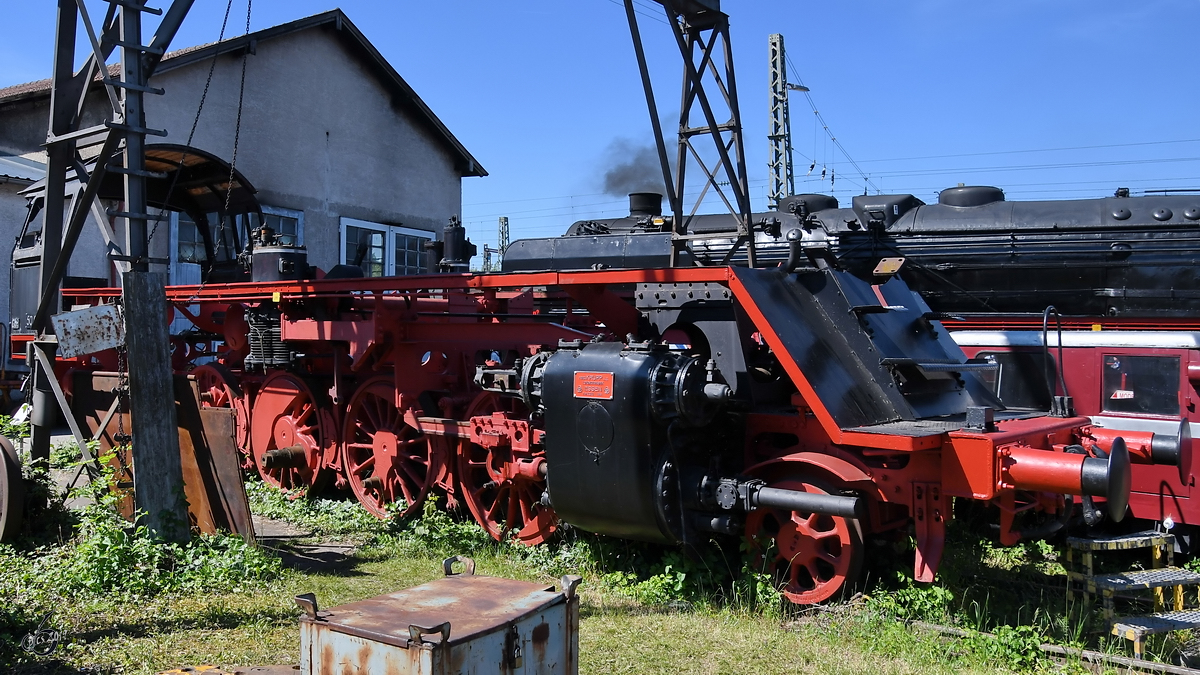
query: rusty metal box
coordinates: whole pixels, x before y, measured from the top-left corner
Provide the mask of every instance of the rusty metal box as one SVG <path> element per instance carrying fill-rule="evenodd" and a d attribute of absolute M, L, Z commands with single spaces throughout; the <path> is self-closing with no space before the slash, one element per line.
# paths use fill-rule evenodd
<path fill-rule="evenodd" d="M 474 563 L 458 556 L 445 562 L 446 577 L 405 590 L 319 611 L 313 603 L 301 619 L 301 675 L 342 675 L 348 673 L 379 675 L 438 675 L 481 674 L 576 675 L 578 671 L 578 597 L 574 594 L 579 577 L 563 577 L 563 588 L 507 579 L 474 575 Z M 465 562 L 465 572 L 452 574 L 451 565 L 457 561 Z"/>

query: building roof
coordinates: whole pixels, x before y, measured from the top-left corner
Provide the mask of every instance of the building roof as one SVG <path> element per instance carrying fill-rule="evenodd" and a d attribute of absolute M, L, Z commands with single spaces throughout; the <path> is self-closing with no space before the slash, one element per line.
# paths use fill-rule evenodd
<path fill-rule="evenodd" d="M 325 28 L 333 31 L 347 50 L 362 62 L 392 96 L 393 103 L 411 112 L 450 148 L 457 159 L 457 165 L 463 176 L 487 176 L 487 172 L 440 120 L 392 66 L 339 8 L 219 42 L 185 48 L 166 53 L 155 71 L 162 72 L 210 59 L 219 54 L 237 53 L 248 48 L 253 54 L 258 42 L 312 28 Z M 49 97 L 51 80 L 45 79 L 0 89 L 0 105 Z"/>
<path fill-rule="evenodd" d="M 26 158 L 4 154 L 0 154 L 0 178 L 9 181 L 13 180 L 34 182 L 45 177 L 45 164 Z"/>

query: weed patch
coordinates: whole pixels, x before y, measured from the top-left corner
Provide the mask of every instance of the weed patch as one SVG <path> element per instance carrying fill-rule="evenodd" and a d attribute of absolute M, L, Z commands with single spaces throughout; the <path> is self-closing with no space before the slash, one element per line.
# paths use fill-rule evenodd
<path fill-rule="evenodd" d="M 319 499 L 310 498 L 303 490 L 284 491 L 273 487 L 260 480 L 246 480 L 246 489 L 252 513 L 268 518 L 284 521 L 302 528 L 317 536 L 385 532 L 389 526 L 388 522 L 377 519 L 354 501 Z"/>

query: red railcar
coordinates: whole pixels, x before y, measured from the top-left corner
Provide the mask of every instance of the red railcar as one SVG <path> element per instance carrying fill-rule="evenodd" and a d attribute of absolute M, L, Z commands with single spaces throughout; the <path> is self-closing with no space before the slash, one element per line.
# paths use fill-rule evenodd
<path fill-rule="evenodd" d="M 952 336 L 970 358 L 994 362 L 998 366 L 987 379 L 1009 407 L 1039 409 L 1049 405 L 1051 388 L 1058 386 L 1059 361 L 1062 365 L 1062 380 L 1079 414 L 1088 416 L 1098 427 L 1123 430 L 1128 442 L 1133 432 L 1171 438 L 1190 438 L 1190 424 L 1198 422 L 1196 385 L 1200 380 L 1200 334 L 1189 331 L 1068 330 L 1061 333 L 1062 349 L 1058 349 L 1060 334 L 1051 330 L 1044 338 L 1040 330 L 955 331 Z M 1138 466 L 1133 470 L 1130 513 L 1134 518 L 1161 521 L 1168 519 L 1182 526 L 1200 525 L 1200 491 L 1193 495 L 1196 488 L 1188 454 L 1177 470 L 1163 466 Z"/>

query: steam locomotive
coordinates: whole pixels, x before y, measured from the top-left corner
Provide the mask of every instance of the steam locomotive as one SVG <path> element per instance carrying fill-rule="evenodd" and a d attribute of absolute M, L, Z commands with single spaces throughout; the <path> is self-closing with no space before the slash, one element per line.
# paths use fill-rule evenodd
<path fill-rule="evenodd" d="M 792 602 L 811 604 L 839 596 L 862 569 L 865 538 L 912 531 L 916 540 L 915 577 L 931 581 L 941 556 L 953 497 L 997 504 L 1002 542 L 1045 536 L 1064 527 L 1078 500 L 1118 521 L 1126 514 L 1133 465 L 1186 474 L 1191 444 L 1186 428 L 1152 432 L 1102 426 L 1075 411 L 1068 397 L 1054 396 L 1051 411 L 1007 408 L 982 376 L 997 371 L 997 362 L 966 358 L 941 321 L 948 316 L 931 308 L 905 281 L 895 260 L 850 265 L 840 261 L 837 238 L 812 225 L 834 203 L 795 197 L 780 211 L 756 217 L 760 256 L 780 263 L 754 269 L 736 264 L 727 218 L 701 217 L 690 223 L 689 257 L 694 264 L 729 257 L 731 264 L 669 267 L 672 223 L 656 208 L 657 196 L 635 195 L 629 218 L 576 223 L 564 237 L 514 241 L 498 275 L 462 272 L 472 247 L 455 221 L 426 252 L 438 274 L 373 279 L 341 269 L 317 279 L 297 246 L 261 246 L 290 265 L 249 265 L 247 281 L 168 288 L 168 300 L 194 323 L 175 346 L 176 369 L 196 379 L 204 405 L 234 408 L 247 468 L 279 488 L 343 486 L 377 516 L 416 514 L 430 491 L 444 492 L 450 506 L 464 506 L 492 536 L 536 544 L 552 536 L 562 522 L 606 535 L 685 545 L 713 536 L 744 536 Z M 58 361 L 57 373 L 80 391 L 114 361 L 110 353 Z M 69 306 L 119 302 L 119 289 L 64 290 Z M 105 445 L 118 446 L 112 416 L 79 409 Z"/>
<path fill-rule="evenodd" d="M 785 261 L 788 231 L 825 252 L 831 265 L 855 275 L 867 275 L 885 259 L 902 265 L 898 275 L 926 301 L 970 359 L 994 364 L 994 370 L 979 372 L 988 387 L 1011 408 L 1049 411 L 1056 395 L 1070 395 L 1076 409 L 1100 427 L 1189 439 L 1191 422 L 1198 421 L 1195 402 L 1200 375 L 1200 267 L 1195 251 L 1200 240 L 1200 195 L 1165 193 L 1133 198 L 1125 188 L 1103 199 L 1009 202 L 995 186 L 961 186 L 941 191 L 936 204 L 925 204 L 913 195 L 857 195 L 848 209 L 828 195 L 796 195 L 783 200 L 778 211 L 754 215 L 759 260 Z M 591 264 L 662 266 L 669 253 L 669 217 L 662 218 L 656 195 L 636 195 L 627 218 L 575 223 L 563 240 L 517 245 L 505 264 L 514 270 L 536 267 L 547 256 L 584 258 L 591 251 L 622 251 Z M 1141 520 L 1173 520 L 1186 542 L 1200 519 L 1200 494 L 1193 500 L 1193 475 L 1140 465 L 1133 470 L 1132 515 Z M 691 261 L 720 261 L 735 243 L 736 224 L 729 216 L 702 216 L 693 220 L 688 231 L 713 235 L 690 243 Z M 639 249 L 615 243 L 645 241 Z"/>

